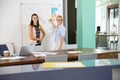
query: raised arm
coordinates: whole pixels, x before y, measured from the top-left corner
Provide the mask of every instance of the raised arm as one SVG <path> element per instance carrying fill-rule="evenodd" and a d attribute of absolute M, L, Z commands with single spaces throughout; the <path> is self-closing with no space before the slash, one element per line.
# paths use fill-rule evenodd
<path fill-rule="evenodd" d="M 49 19 L 49 21 L 54 28 L 56 29 L 57 26 L 55 24 L 52 19 Z"/>

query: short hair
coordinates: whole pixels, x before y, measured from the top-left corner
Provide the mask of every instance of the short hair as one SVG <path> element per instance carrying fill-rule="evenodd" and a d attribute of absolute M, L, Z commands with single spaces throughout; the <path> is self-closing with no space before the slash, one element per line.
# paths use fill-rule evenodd
<path fill-rule="evenodd" d="M 64 18 L 60 15 L 58 15 L 57 18 L 59 18 L 63 19 Z"/>

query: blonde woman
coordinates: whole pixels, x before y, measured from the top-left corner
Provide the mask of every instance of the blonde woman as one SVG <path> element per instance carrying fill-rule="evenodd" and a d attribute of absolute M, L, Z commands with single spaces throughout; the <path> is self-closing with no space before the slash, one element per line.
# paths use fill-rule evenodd
<path fill-rule="evenodd" d="M 55 38 L 56 46 L 58 50 L 62 49 L 62 48 L 64 44 L 65 38 L 65 28 L 63 24 L 63 19 L 61 15 L 59 15 L 56 17 L 57 25 L 55 25 L 52 19 L 49 20 L 53 27 L 54 27 L 55 31 Z"/>

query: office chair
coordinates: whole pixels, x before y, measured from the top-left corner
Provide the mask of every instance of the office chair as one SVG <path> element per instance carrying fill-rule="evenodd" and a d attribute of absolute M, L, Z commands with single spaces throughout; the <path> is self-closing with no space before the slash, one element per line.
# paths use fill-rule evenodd
<path fill-rule="evenodd" d="M 77 45 L 75 44 L 68 44 L 70 45 L 65 44 L 63 47 L 63 49 L 73 49 L 77 48 Z"/>
<path fill-rule="evenodd" d="M 68 55 L 47 55 L 45 58 L 45 62 L 67 62 Z"/>
<path fill-rule="evenodd" d="M 118 37 L 117 36 L 113 36 L 112 38 L 111 36 L 112 40 L 110 40 L 110 49 L 113 50 L 111 49 L 117 50 L 118 44 Z"/>
<path fill-rule="evenodd" d="M 0 55 L 3 56 L 3 52 L 6 50 L 8 50 L 8 48 L 6 44 L 0 44 Z"/>
<path fill-rule="evenodd" d="M 107 40 L 107 36 L 96 36 L 96 48 L 100 48 L 107 49 L 108 45 Z"/>
<path fill-rule="evenodd" d="M 78 61 L 83 60 L 92 60 L 97 59 L 97 54 L 95 53 L 93 54 L 78 54 Z"/>

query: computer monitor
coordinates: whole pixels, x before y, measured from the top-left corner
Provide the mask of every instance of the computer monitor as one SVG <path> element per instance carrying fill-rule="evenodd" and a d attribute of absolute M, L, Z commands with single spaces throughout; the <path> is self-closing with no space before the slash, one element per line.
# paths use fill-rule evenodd
<path fill-rule="evenodd" d="M 3 52 L 6 50 L 8 50 L 8 48 L 6 44 L 0 44 L 0 55 L 3 56 Z"/>

